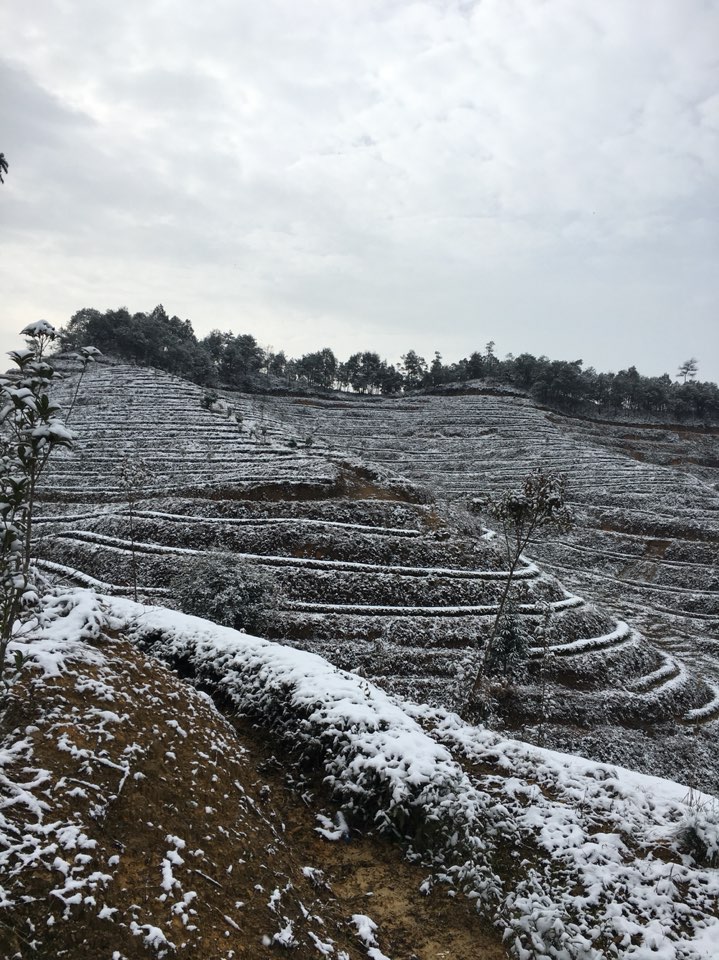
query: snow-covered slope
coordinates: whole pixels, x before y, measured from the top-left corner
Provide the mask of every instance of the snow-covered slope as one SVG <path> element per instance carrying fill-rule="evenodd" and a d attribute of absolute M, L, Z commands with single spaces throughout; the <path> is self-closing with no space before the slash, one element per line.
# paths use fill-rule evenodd
<path fill-rule="evenodd" d="M 38 689 L 70 671 L 75 689 L 106 697 L 107 708 L 78 719 L 77 730 L 58 717 L 14 727 L 6 722 L 1 759 L 3 853 L 0 864 L 4 909 L 20 909 L 40 946 L 52 935 L 35 925 L 37 897 L 52 895 L 54 926 L 94 910 L 120 937 L 135 938 L 162 956 L 183 929 L 193 927 L 187 858 L 208 854 L 191 850 L 178 832 L 167 833 L 163 865 L 155 880 L 159 902 L 147 916 L 121 896 L 140 881 L 122 875 L 123 851 L 109 857 L 98 842 L 97 824 L 104 844 L 129 790 L 142 784 L 143 747 L 127 742 L 129 717 L 106 668 L 126 637 L 214 691 L 227 708 L 245 715 L 285 745 L 284 763 L 298 771 L 309 764 L 322 771 L 336 806 L 336 834 L 371 827 L 407 845 L 408 856 L 426 865 L 425 893 L 437 884 L 470 897 L 501 931 L 512 955 L 518 958 L 668 960 L 713 960 L 719 940 L 719 835 L 716 802 L 679 784 L 537 748 L 464 723 L 455 714 L 395 700 L 366 680 L 340 670 L 319 657 L 161 608 L 78 590 L 48 603 L 40 622 L 13 645 L 29 658 L 25 681 Z M 68 753 L 68 764 L 86 764 L 88 781 L 100 766 L 110 778 L 99 797 L 77 777 L 52 784 L 34 755 L 47 742 Z M 243 788 L 241 766 L 231 772 L 216 768 L 226 798 L 229 787 L 247 817 L 251 806 Z M 163 703 L 154 698 L 156 736 L 166 725 L 179 751 L 189 731 L 178 721 L 163 723 Z M 308 944 L 323 935 L 306 918 L 293 927 Z M 241 910 L 223 924 L 231 940 L 242 927 Z M 242 819 L 236 835 L 224 835 L 224 847 L 242 850 Z M 194 817 L 211 820 L 212 801 L 203 812 L 186 808 L 187 830 Z M 157 679 L 149 672 L 142 687 L 152 701 Z M 142 675 L 127 666 L 126 682 L 139 686 Z M 195 712 L 209 709 L 196 700 L 187 724 L 195 728 Z M 320 828 L 331 836 L 333 824 L 325 812 Z M 226 745 L 218 742 L 216 755 L 229 763 Z M 199 757 L 196 767 L 213 765 L 212 754 Z M 57 815 L 58 797 L 67 805 L 64 818 Z M 341 957 L 333 946 L 316 954 Z M 359 932 L 372 929 L 358 913 Z"/>
<path fill-rule="evenodd" d="M 422 396 L 400 399 L 360 398 L 315 400 L 313 413 L 319 437 L 359 453 L 370 462 L 387 465 L 453 499 L 463 501 L 511 488 L 535 465 L 565 472 L 569 478 L 569 495 L 579 520 L 575 533 L 558 541 L 551 539 L 535 545 L 534 555 L 578 592 L 603 601 L 624 617 L 631 615 L 639 626 L 654 631 L 659 639 L 667 634 L 675 652 L 678 637 L 685 638 L 686 648 L 719 680 L 714 642 L 719 644 L 719 570 L 715 553 L 719 534 L 719 498 L 716 465 L 719 454 L 716 432 L 709 428 L 703 433 L 577 420 L 545 411 L 526 398 L 485 395 Z M 297 415 L 293 398 L 274 400 L 273 411 L 287 418 Z M 701 464 L 700 477 L 687 473 Z"/>

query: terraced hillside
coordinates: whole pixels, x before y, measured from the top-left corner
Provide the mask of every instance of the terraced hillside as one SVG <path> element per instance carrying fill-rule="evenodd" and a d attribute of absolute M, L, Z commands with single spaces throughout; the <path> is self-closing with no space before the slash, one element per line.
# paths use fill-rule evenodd
<path fill-rule="evenodd" d="M 715 432 L 601 425 L 541 411 L 528 399 L 484 394 L 395 400 L 318 400 L 313 410 L 317 430 L 327 441 L 348 447 L 375 464 L 390 466 L 454 502 L 464 503 L 514 487 L 536 465 L 564 472 L 569 476 L 569 496 L 579 521 L 572 535 L 534 544 L 533 556 L 575 590 L 602 603 L 616 615 L 627 617 L 668 651 L 682 656 L 719 681 L 719 566 L 716 547 L 719 540 L 719 442 Z M 293 400 L 285 400 L 283 415 L 290 416 Z"/>
<path fill-rule="evenodd" d="M 237 396 L 225 413 L 203 409 L 201 388 L 156 371 L 119 365 L 97 367 L 84 384 L 70 424 L 80 437 L 75 450 L 57 457 L 46 477 L 36 538 L 41 565 L 49 575 L 98 586 L 105 592 L 132 595 L 136 571 L 139 597 L 167 599 L 167 579 L 189 555 L 215 549 L 232 552 L 238 561 L 270 569 L 282 585 L 284 600 L 268 622 L 267 635 L 322 654 L 341 667 L 357 670 L 403 697 L 454 707 L 462 705 L 480 647 L 490 628 L 506 578 L 506 562 L 490 536 L 467 510 L 438 504 L 430 490 L 460 501 L 515 483 L 536 460 L 559 467 L 573 464 L 574 496 L 585 516 L 592 517 L 597 460 L 580 441 L 568 439 L 529 404 L 483 397 L 389 401 L 283 399 Z M 707 770 L 701 785 L 709 789 L 717 781 L 711 732 L 719 712 L 719 691 L 689 671 L 678 657 L 651 646 L 622 616 L 603 612 L 527 560 L 513 589 L 520 616 L 535 638 L 525 685 L 496 691 L 501 720 L 524 736 L 688 781 L 698 766 Z M 605 452 L 608 494 L 629 480 L 646 467 Z M 563 552 L 554 567 L 594 589 L 594 574 L 574 574 Z M 487 421 L 492 404 L 508 420 L 504 429 Z M 76 388 L 73 376 L 58 390 L 67 402 Z M 128 494 L 122 471 L 139 482 Z M 667 489 L 679 481 L 667 471 Z"/>

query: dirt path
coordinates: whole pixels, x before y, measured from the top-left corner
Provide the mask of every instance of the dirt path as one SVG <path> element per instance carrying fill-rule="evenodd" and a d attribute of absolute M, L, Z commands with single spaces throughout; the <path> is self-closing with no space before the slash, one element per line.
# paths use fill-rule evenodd
<path fill-rule="evenodd" d="M 502 944 L 498 931 L 479 915 L 475 907 L 463 897 L 441 884 L 433 886 L 425 894 L 419 889 L 428 877 L 428 870 L 405 859 L 400 849 L 387 841 L 352 830 L 349 839 L 329 842 L 317 835 L 316 804 L 322 801 L 317 795 L 312 809 L 301 802 L 297 791 L 289 789 L 283 773 L 282 748 L 270 743 L 247 722 L 235 722 L 239 736 L 253 766 L 260 769 L 276 803 L 286 817 L 287 834 L 292 840 L 293 854 L 308 863 L 321 863 L 340 913 L 347 916 L 358 913 L 368 915 L 378 924 L 377 939 L 380 949 L 392 960 L 505 960 L 509 955 Z M 321 784 L 313 783 L 310 790 L 321 789 Z"/>

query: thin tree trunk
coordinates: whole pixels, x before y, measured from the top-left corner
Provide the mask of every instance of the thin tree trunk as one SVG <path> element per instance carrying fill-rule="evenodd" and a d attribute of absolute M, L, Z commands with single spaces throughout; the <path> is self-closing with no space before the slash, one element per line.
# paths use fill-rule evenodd
<path fill-rule="evenodd" d="M 131 538 L 131 563 L 133 582 L 133 600 L 138 603 L 137 578 L 137 568 L 134 523 L 134 503 L 130 498 L 129 503 L 130 536 Z"/>
<path fill-rule="evenodd" d="M 478 672 L 475 679 L 469 696 L 474 696 L 482 685 L 486 672 L 486 666 L 489 653 L 496 637 L 498 627 L 509 593 L 513 580 L 514 572 L 518 564 L 521 553 L 518 553 L 510 563 L 508 574 L 489 638 L 484 647 Z"/>

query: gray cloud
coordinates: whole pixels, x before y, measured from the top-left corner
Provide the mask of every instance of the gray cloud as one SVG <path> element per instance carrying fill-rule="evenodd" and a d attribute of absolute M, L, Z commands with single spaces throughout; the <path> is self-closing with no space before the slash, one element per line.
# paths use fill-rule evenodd
<path fill-rule="evenodd" d="M 31 10 L 13 9 L 6 15 L 6 47 L 14 56 L 2 66 L 1 130 L 12 173 L 0 191 L 5 246 L 1 267 L 10 328 L 41 315 L 63 323 L 80 305 L 148 307 L 161 300 L 205 333 L 211 326 L 231 327 L 299 353 L 328 344 L 341 354 L 372 345 L 393 359 L 410 346 L 456 358 L 495 338 L 501 351 L 529 350 L 615 369 L 634 363 L 647 374 L 673 368 L 689 354 L 701 358 L 700 375 L 719 379 L 716 272 L 719 99 L 715 53 L 719 6 L 699 0 L 579 5 L 563 0 L 486 0 L 482 3 L 324 0 L 197 4 L 56 2 L 38 0 Z"/>

